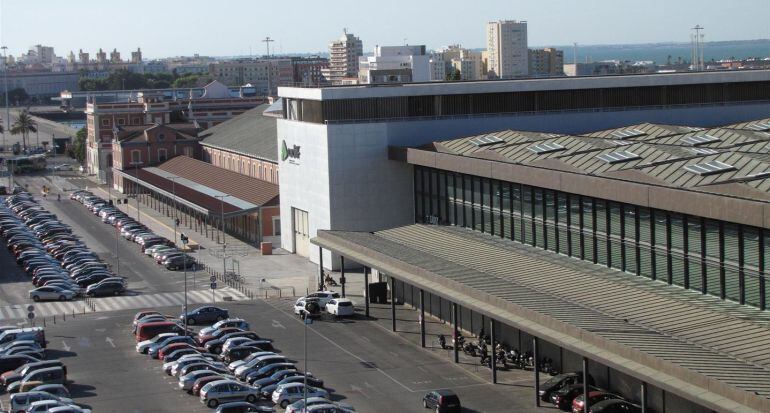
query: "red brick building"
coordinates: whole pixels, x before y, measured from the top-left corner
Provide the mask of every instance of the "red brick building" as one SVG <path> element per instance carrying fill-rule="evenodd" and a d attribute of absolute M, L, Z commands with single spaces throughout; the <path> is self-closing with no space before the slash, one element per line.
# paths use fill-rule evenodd
<path fill-rule="evenodd" d="M 198 130 L 194 125 L 187 123 L 181 124 L 160 124 L 149 126 L 131 126 L 117 127 L 112 143 L 113 163 L 114 172 L 157 165 L 179 155 L 183 155 L 193 158 L 201 158 L 201 149 L 197 135 Z M 123 179 L 120 174 L 114 173 L 113 188 L 123 192 Z"/>

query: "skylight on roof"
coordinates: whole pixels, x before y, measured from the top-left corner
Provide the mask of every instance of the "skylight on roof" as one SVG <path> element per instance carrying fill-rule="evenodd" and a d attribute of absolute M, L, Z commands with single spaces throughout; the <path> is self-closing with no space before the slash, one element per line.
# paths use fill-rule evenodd
<path fill-rule="evenodd" d="M 693 147 L 692 148 L 688 148 L 688 150 L 697 155 L 708 155 L 715 154 L 719 153 L 719 151 L 714 149 L 709 148 L 705 148 Z"/>
<path fill-rule="evenodd" d="M 537 154 L 545 154 L 560 151 L 565 149 L 564 146 L 557 143 L 551 142 L 542 142 L 529 147 L 527 148 L 531 151 Z"/>
<path fill-rule="evenodd" d="M 560 134 L 548 133 L 541 133 L 540 135 L 546 138 L 556 138 L 561 136 Z"/>
<path fill-rule="evenodd" d="M 610 142 L 618 146 L 625 146 L 634 144 L 636 142 L 631 142 L 619 140 L 612 140 Z"/>
<path fill-rule="evenodd" d="M 607 163 L 612 164 L 620 163 L 630 161 L 630 160 L 641 159 L 641 156 L 625 150 L 621 150 L 613 152 L 598 155 L 595 157 Z"/>
<path fill-rule="evenodd" d="M 757 121 L 747 128 L 759 131 L 770 130 L 770 121 L 761 122 Z"/>
<path fill-rule="evenodd" d="M 695 146 L 712 143 L 721 141 L 720 139 L 711 135 L 707 134 L 699 134 L 695 135 L 687 136 L 681 139 L 683 143 Z"/>
<path fill-rule="evenodd" d="M 716 160 L 697 164 L 688 165 L 684 165 L 684 169 L 688 171 L 696 174 L 701 176 L 705 176 L 715 174 L 736 170 L 734 166 L 724 163 L 720 161 Z"/>
<path fill-rule="evenodd" d="M 494 135 L 485 135 L 483 136 L 476 137 L 468 141 L 472 144 L 478 147 L 489 146 L 498 143 L 505 142 L 498 137 Z"/>
<path fill-rule="evenodd" d="M 610 135 L 615 138 L 623 140 L 624 139 L 645 135 L 645 132 L 635 129 L 626 129 L 622 130 L 617 130 L 613 131 Z"/>

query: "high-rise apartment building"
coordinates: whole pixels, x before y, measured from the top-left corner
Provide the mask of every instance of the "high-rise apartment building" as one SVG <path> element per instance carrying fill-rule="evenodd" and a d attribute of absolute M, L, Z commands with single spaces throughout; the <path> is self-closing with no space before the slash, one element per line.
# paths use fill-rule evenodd
<path fill-rule="evenodd" d="M 442 49 L 433 56 L 443 59 L 445 66 L 445 72 L 451 79 L 460 80 L 478 80 L 482 79 L 483 71 L 483 63 L 482 54 L 479 52 L 463 48 L 459 45 L 451 45 Z M 459 77 L 455 77 L 455 72 L 459 72 Z"/>
<path fill-rule="evenodd" d="M 359 57 L 363 55 L 363 45 L 361 40 L 357 37 L 345 30 L 342 37 L 330 43 L 329 47 L 330 51 L 330 66 L 329 70 L 330 82 L 335 85 L 344 84 L 346 78 L 357 78 L 359 67 Z"/>
<path fill-rule="evenodd" d="M 360 84 L 404 83 L 413 82 L 425 82 L 431 80 L 430 73 L 429 57 L 426 53 L 425 45 L 407 45 L 403 46 L 376 46 L 374 50 L 374 56 L 359 57 L 359 68 L 358 79 Z"/>
<path fill-rule="evenodd" d="M 546 48 L 544 49 L 530 49 L 528 53 L 529 75 L 538 77 L 549 76 L 564 76 L 564 70 L 563 51 L 552 48 Z"/>
<path fill-rule="evenodd" d="M 209 74 L 216 80 L 228 85 L 243 85 L 248 83 L 254 86 L 257 94 L 265 96 L 275 92 L 275 88 L 279 85 L 289 84 L 293 82 L 294 74 L 292 63 L 292 59 L 286 58 L 272 58 L 270 59 L 240 59 L 216 62 L 209 65 Z"/>
<path fill-rule="evenodd" d="M 520 21 L 507 20 L 487 23 L 487 50 L 489 55 L 488 66 L 488 73 L 491 78 L 499 78 L 504 79 L 528 76 L 528 70 L 527 21 Z"/>
<path fill-rule="evenodd" d="M 134 64 L 141 64 L 142 62 L 142 53 L 140 48 L 136 48 L 138 49 L 134 52 L 131 52 L 131 63 Z"/>

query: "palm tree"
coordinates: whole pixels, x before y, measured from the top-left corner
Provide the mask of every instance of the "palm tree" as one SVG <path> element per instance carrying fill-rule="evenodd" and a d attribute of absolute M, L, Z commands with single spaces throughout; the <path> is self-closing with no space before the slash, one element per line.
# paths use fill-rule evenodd
<path fill-rule="evenodd" d="M 20 112 L 11 128 L 11 134 L 13 135 L 22 134 L 23 144 L 23 148 L 26 149 L 27 147 L 27 138 L 30 132 L 37 132 L 37 124 L 35 120 L 30 116 L 28 111 L 26 109 Z"/>

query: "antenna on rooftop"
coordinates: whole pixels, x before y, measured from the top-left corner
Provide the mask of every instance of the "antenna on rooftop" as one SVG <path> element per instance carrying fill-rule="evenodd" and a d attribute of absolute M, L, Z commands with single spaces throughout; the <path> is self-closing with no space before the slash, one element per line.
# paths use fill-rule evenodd
<path fill-rule="evenodd" d="M 270 43 L 275 41 L 268 36 L 261 41 L 266 43 L 267 55 L 267 97 L 271 96 L 272 88 L 271 81 L 271 77 L 272 65 L 270 61 Z"/>
<path fill-rule="evenodd" d="M 692 58 L 692 62 L 693 70 L 705 70 L 703 51 L 703 38 L 706 36 L 700 31 L 706 29 L 698 24 L 691 29 L 695 31 L 695 35 L 691 35 L 693 46 Z"/>

